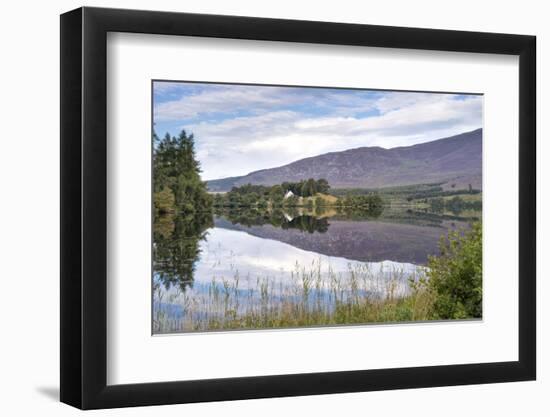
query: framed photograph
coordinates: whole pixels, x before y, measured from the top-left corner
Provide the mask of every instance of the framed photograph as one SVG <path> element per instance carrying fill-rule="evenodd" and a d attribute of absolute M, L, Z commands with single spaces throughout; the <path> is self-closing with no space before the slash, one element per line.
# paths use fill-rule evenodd
<path fill-rule="evenodd" d="M 533 380 L 536 375 L 536 238 L 535 37 L 531 36 L 227 16 L 93 8 L 82 8 L 61 15 L 61 402 L 87 409 Z"/>

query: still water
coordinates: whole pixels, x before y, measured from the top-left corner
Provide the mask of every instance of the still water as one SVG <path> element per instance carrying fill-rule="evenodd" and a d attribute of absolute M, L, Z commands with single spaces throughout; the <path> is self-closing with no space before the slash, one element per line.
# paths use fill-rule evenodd
<path fill-rule="evenodd" d="M 338 215 L 313 216 L 300 213 L 282 213 L 278 216 L 252 216 L 248 213 L 222 213 L 202 219 L 190 218 L 166 219 L 155 224 L 153 294 L 153 333 L 161 333 L 203 329 L 197 323 L 230 314 L 234 317 L 289 301 L 302 303 L 307 308 L 319 308 L 329 312 L 339 300 L 346 300 L 353 296 L 386 297 L 400 297 L 408 293 L 411 280 L 417 280 L 422 274 L 429 256 L 438 254 L 438 241 L 451 229 L 468 228 L 470 217 L 448 216 L 402 210 L 388 210 L 376 216 Z"/>

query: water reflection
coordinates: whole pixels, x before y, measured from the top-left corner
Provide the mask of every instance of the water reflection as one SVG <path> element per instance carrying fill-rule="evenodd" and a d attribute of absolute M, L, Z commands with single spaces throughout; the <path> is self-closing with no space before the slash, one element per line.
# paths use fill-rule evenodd
<path fill-rule="evenodd" d="M 183 216 L 165 215 L 155 219 L 153 234 L 153 267 L 155 278 L 167 288 L 176 286 L 183 290 L 193 284 L 196 265 L 201 252 L 200 243 L 206 239 L 207 234 L 206 230 L 214 225 L 212 214 L 202 214 Z"/>
<path fill-rule="evenodd" d="M 303 250 L 289 244 L 270 239 L 260 238 L 242 231 L 214 227 L 208 230 L 206 238 L 200 241 L 199 258 L 195 263 L 193 284 L 183 288 L 177 285 L 169 286 L 159 275 L 155 275 L 154 314 L 158 323 L 162 320 L 166 331 L 166 323 L 173 322 L 176 329 L 181 325 L 181 320 L 197 323 L 217 317 L 227 317 L 228 303 L 234 303 L 230 308 L 239 316 L 249 310 L 259 310 L 265 302 L 267 307 L 284 301 L 303 302 L 309 308 L 321 303 L 324 311 L 332 311 L 339 302 L 344 302 L 356 295 L 373 299 L 387 296 L 390 291 L 393 297 L 402 297 L 409 292 L 408 279 L 419 272 L 419 267 L 413 264 L 396 262 L 388 260 L 380 262 L 362 262 L 341 257 L 327 256 L 315 252 Z"/>
<path fill-rule="evenodd" d="M 271 223 L 257 224 L 245 224 L 229 220 L 225 217 L 216 217 L 214 221 L 215 227 L 220 228 L 242 231 L 254 236 L 286 243 L 301 249 L 328 256 L 340 257 L 363 262 L 379 262 L 387 260 L 404 263 L 412 263 L 418 265 L 425 265 L 429 255 L 438 254 L 438 245 L 441 235 L 446 234 L 449 229 L 466 228 L 469 223 L 465 220 L 458 220 L 438 217 L 436 222 L 434 216 L 414 215 L 366 220 L 359 218 L 350 218 L 340 215 L 321 219 L 323 227 L 316 231 L 321 233 L 303 233 L 310 230 L 306 227 L 290 227 L 289 223 L 277 226 Z M 305 216 L 292 220 L 299 225 L 316 224 Z"/>
<path fill-rule="evenodd" d="M 222 218 L 234 225 L 239 225 L 248 227 L 270 225 L 276 228 L 280 228 L 284 230 L 294 229 L 311 233 L 324 233 L 328 230 L 329 224 L 327 217 L 321 217 L 309 214 L 305 214 L 302 210 L 278 210 L 269 211 L 248 210 L 232 210 L 216 211 L 216 219 Z"/>
<path fill-rule="evenodd" d="M 185 323 L 210 323 L 220 316 L 225 320 L 278 306 L 290 300 L 303 309 L 317 308 L 328 315 L 337 305 L 353 297 L 367 297 L 404 296 L 409 290 L 409 279 L 416 280 L 430 255 L 438 253 L 438 240 L 450 229 L 468 227 L 468 218 L 407 210 L 388 210 L 378 213 L 330 211 L 315 213 L 300 210 L 267 212 L 234 210 L 209 214 L 186 216 L 165 216 L 155 219 L 153 256 L 154 268 L 154 332 L 185 328 Z"/>

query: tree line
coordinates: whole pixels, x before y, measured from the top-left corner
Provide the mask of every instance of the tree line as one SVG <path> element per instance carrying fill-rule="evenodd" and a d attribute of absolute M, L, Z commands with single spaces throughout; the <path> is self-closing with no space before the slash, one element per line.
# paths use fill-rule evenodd
<path fill-rule="evenodd" d="M 201 171 L 199 161 L 196 159 L 193 134 L 188 135 L 183 129 L 178 136 L 171 136 L 167 133 L 161 140 L 153 131 L 153 181 L 154 203 L 157 213 L 164 213 L 173 212 L 191 214 L 202 211 L 210 211 L 212 206 L 212 197 L 207 191 L 206 183 L 202 181 L 200 175 Z"/>
<path fill-rule="evenodd" d="M 367 195 L 349 195 L 343 198 L 339 198 L 336 203 L 336 207 L 362 208 L 368 208 L 372 209 L 375 208 L 379 208 L 383 206 L 383 201 L 381 197 L 375 193 Z"/>
<path fill-rule="evenodd" d="M 194 137 L 183 130 L 178 136 L 171 136 L 167 133 L 161 140 L 153 131 L 153 185 L 154 219 L 153 237 L 154 241 L 153 252 L 153 260 L 155 275 L 159 282 L 166 286 L 177 285 L 183 290 L 188 286 L 192 285 L 195 266 L 194 260 L 198 258 L 200 251 L 199 242 L 206 238 L 206 230 L 213 226 L 212 197 L 207 191 L 206 185 L 200 178 L 201 168 L 195 154 Z"/>
<path fill-rule="evenodd" d="M 459 213 L 466 210 L 471 210 L 480 211 L 482 208 L 482 201 L 468 201 L 456 196 L 451 199 L 446 200 L 442 198 L 433 198 L 429 200 L 430 207 L 431 211 L 438 213 L 445 211 L 449 211 L 455 214 Z"/>
<path fill-rule="evenodd" d="M 246 184 L 238 187 L 234 187 L 228 192 L 224 194 L 215 194 L 213 204 L 217 207 L 249 207 L 254 206 L 260 208 L 290 206 L 295 206 L 300 204 L 300 197 L 305 198 L 312 197 L 320 193 L 326 194 L 329 190 L 330 186 L 327 180 L 322 178 L 317 180 L 311 178 L 306 180 L 302 180 L 298 182 L 285 182 L 271 186 L 250 184 Z M 285 199 L 285 197 L 289 190 L 292 194 Z"/>

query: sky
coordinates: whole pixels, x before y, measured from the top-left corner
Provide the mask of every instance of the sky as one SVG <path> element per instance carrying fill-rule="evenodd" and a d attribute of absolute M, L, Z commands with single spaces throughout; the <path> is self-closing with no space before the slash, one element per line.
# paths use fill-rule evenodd
<path fill-rule="evenodd" d="M 385 148 L 408 146 L 450 136 L 482 127 L 483 96 L 474 95 L 346 89 L 176 82 L 154 81 L 153 86 L 153 119 L 155 132 L 162 138 L 166 133 L 176 136 L 182 129 L 194 134 L 197 157 L 201 164 L 203 181 L 247 174 L 256 170 L 281 166 L 302 158 L 338 151 L 366 146 L 379 146 Z"/>

